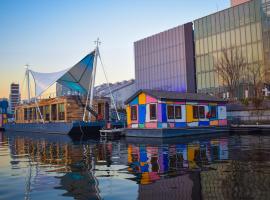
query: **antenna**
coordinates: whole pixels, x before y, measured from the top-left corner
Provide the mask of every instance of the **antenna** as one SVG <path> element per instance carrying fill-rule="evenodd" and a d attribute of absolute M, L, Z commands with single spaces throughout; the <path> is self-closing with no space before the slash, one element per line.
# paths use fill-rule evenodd
<path fill-rule="evenodd" d="M 101 43 L 98 37 L 96 41 L 94 41 L 94 43 L 96 46 L 97 49 L 98 47 Z"/>

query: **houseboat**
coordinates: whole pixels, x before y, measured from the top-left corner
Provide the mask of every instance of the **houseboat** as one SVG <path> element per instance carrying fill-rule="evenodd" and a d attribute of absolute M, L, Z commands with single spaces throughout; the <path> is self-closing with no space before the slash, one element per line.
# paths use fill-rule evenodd
<path fill-rule="evenodd" d="M 216 97 L 202 94 L 173 92 L 157 90 L 139 90 L 125 102 L 127 115 L 127 127 L 125 135 L 128 137 L 156 137 L 160 138 L 165 137 L 174 137 L 187 135 L 201 134 L 226 131 L 227 129 L 226 101 L 223 100 Z"/>
<path fill-rule="evenodd" d="M 98 47 L 99 41 L 95 41 L 97 45 L 95 50 L 86 55 L 82 60 L 73 66 L 64 70 L 57 72 L 47 73 L 37 72 L 26 68 L 26 78 L 28 99 L 26 100 L 15 108 L 15 123 L 5 124 L 4 126 L 5 130 L 10 131 L 36 132 L 49 133 L 79 135 L 99 135 L 99 130 L 105 128 L 110 119 L 109 113 L 111 101 L 115 105 L 113 98 L 106 98 L 94 97 L 94 89 L 97 61 L 98 57 L 100 59 L 99 51 Z M 60 84 L 70 89 L 76 95 L 71 95 L 42 99 L 42 94 L 55 83 Z M 110 128 L 118 128 L 124 125 L 122 122 L 119 122 L 120 119 L 115 106 L 117 121 L 118 122 L 110 123 Z M 30 77 L 34 78 L 33 79 L 35 91 L 35 95 L 31 97 L 31 84 Z"/>

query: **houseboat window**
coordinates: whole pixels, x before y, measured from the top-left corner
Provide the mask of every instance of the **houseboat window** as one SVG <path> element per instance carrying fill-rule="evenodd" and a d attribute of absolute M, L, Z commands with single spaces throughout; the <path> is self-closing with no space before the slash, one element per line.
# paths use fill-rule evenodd
<path fill-rule="evenodd" d="M 45 106 L 45 120 L 48 121 L 50 120 L 50 111 L 49 106 Z"/>
<path fill-rule="evenodd" d="M 102 113 L 102 104 L 100 103 L 98 103 L 98 114 L 101 115 Z"/>
<path fill-rule="evenodd" d="M 156 109 L 156 104 L 150 104 L 150 120 L 156 120 L 157 119 L 156 112 L 157 114 Z"/>
<path fill-rule="evenodd" d="M 58 104 L 58 120 L 65 120 L 65 115 L 64 104 L 62 103 L 63 104 Z"/>
<path fill-rule="evenodd" d="M 53 121 L 57 120 L 57 113 L 56 104 L 52 104 L 54 105 L 51 105 L 51 117 Z"/>
<path fill-rule="evenodd" d="M 36 108 L 33 108 L 33 120 L 36 120 L 37 118 L 37 112 Z"/>
<path fill-rule="evenodd" d="M 31 108 L 29 108 L 29 118 L 27 119 L 32 120 L 33 113 L 33 109 Z"/>
<path fill-rule="evenodd" d="M 168 119 L 174 119 L 175 115 L 174 117 L 174 106 L 172 105 L 168 105 L 167 108 L 167 113 Z"/>
<path fill-rule="evenodd" d="M 175 106 L 175 119 L 182 119 L 182 117 L 181 106 Z"/>
<path fill-rule="evenodd" d="M 217 112 L 216 106 L 211 106 L 210 108 L 210 112 L 211 118 L 216 118 L 216 110 Z"/>
<path fill-rule="evenodd" d="M 131 120 L 137 120 L 137 107 L 135 106 L 131 106 Z"/>
<path fill-rule="evenodd" d="M 205 107 L 203 106 L 199 106 L 199 118 L 203 119 L 204 117 L 205 119 Z"/>
<path fill-rule="evenodd" d="M 199 117 L 199 111 L 198 106 L 193 106 L 193 119 L 198 119 Z"/>
<path fill-rule="evenodd" d="M 28 115 L 27 108 L 24 108 L 24 120 L 28 120 L 27 115 Z"/>

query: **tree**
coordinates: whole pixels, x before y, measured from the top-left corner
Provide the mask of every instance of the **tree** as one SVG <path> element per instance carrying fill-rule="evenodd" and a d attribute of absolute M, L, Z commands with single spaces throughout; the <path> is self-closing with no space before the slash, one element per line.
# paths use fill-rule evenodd
<path fill-rule="evenodd" d="M 264 79 L 262 71 L 262 66 L 261 64 L 257 64 L 249 68 L 249 75 L 248 73 L 249 79 L 252 85 L 253 93 L 252 103 L 254 107 L 255 108 L 254 113 L 257 117 L 257 124 L 259 120 L 259 119 L 263 114 L 264 113 L 264 109 L 260 109 L 260 107 L 263 105 L 264 97 L 262 94 L 262 90 L 264 86 Z"/>
<path fill-rule="evenodd" d="M 244 71 L 247 65 L 247 63 L 245 59 L 241 54 L 237 48 L 231 47 L 233 48 L 227 49 L 223 49 L 221 53 L 221 57 L 215 63 L 215 69 L 225 84 L 229 93 L 229 98 L 231 98 L 235 97 L 235 92 L 237 88 L 239 88 L 241 81 L 244 77 Z"/>

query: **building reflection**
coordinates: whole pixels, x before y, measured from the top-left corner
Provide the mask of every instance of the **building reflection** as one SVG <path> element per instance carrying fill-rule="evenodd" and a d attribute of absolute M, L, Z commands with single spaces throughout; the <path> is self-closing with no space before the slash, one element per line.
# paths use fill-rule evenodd
<path fill-rule="evenodd" d="M 264 193 L 270 184 L 270 177 L 263 173 L 266 169 L 260 164 L 259 160 L 270 160 L 270 158 L 263 152 L 252 146 L 250 149 L 242 148 L 240 144 L 247 146 L 251 145 L 252 141 L 245 139 L 244 136 L 238 139 L 237 145 L 232 143 L 227 137 L 198 140 L 183 143 L 154 145 L 129 143 L 122 141 L 106 142 L 102 143 L 96 142 L 89 142 L 81 144 L 75 144 L 71 142 L 62 141 L 58 139 L 54 141 L 15 136 L 3 137 L 0 133 L 0 141 L 9 142 L 11 156 L 14 161 L 19 157 L 25 155 L 29 156 L 29 163 L 46 171 L 42 175 L 37 173 L 35 176 L 43 176 L 44 185 L 51 181 L 47 173 L 55 174 L 59 182 L 53 186 L 53 189 L 64 190 L 64 196 L 68 196 L 80 199 L 100 199 L 102 195 L 102 191 L 100 191 L 100 178 L 104 177 L 121 178 L 135 181 L 138 185 L 138 199 L 230 199 L 234 197 L 238 199 L 253 198 L 256 194 L 262 199 L 270 194 Z M 127 169 L 122 171 L 111 170 L 114 165 L 120 165 Z M 20 162 L 11 162 L 12 167 L 20 166 Z M 262 143 L 266 143 L 270 141 L 262 141 Z"/>

